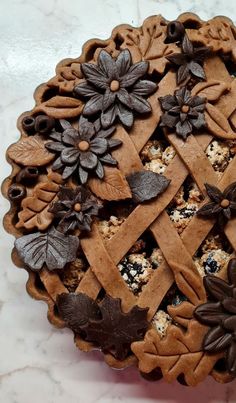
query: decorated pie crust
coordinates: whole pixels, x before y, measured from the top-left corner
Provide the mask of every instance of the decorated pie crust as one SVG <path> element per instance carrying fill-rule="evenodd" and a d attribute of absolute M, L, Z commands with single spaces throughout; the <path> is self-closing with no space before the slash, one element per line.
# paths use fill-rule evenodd
<path fill-rule="evenodd" d="M 99 348 L 110 367 L 120 368 L 135 365 L 146 379 L 157 380 L 164 377 L 167 382 L 177 381 L 193 387 L 210 375 L 217 381 L 223 383 L 233 380 L 236 373 L 236 239 L 236 28 L 227 17 L 217 17 L 205 22 L 193 14 L 185 13 L 169 23 L 160 15 L 147 18 L 139 29 L 124 24 L 116 27 L 108 40 L 93 39 L 85 43 L 80 58 L 63 60 L 57 66 L 55 76 L 35 90 L 35 105 L 31 111 L 23 113 L 17 120 L 21 138 L 7 150 L 7 159 L 12 167 L 12 173 L 3 183 L 2 192 L 12 205 L 4 220 L 5 229 L 16 237 L 12 257 L 14 264 L 28 271 L 27 290 L 32 297 L 47 302 L 49 321 L 58 328 L 69 326 L 74 332 L 76 346 L 85 352 Z"/>

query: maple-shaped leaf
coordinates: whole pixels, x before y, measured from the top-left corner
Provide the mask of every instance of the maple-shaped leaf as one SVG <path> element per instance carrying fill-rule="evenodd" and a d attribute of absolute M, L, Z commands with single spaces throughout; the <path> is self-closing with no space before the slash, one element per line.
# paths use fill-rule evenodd
<path fill-rule="evenodd" d="M 49 270 L 62 269 L 66 263 L 76 260 L 76 254 L 79 244 L 79 240 L 77 236 L 69 235 L 66 236 L 52 227 L 48 232 L 44 233 L 38 232 L 23 236 L 19 238 L 15 241 L 15 246 L 18 253 L 23 262 L 33 270 L 37 271 L 41 269 L 45 263 L 48 269 Z"/>
<path fill-rule="evenodd" d="M 62 318 L 71 329 L 79 334 L 81 326 L 85 325 L 89 320 L 100 319 L 100 310 L 98 304 L 91 298 L 85 294 L 81 293 L 62 293 L 57 298 L 57 305 L 59 313 Z"/>
<path fill-rule="evenodd" d="M 145 332 L 148 326 L 147 315 L 148 309 L 135 306 L 127 313 L 123 313 L 121 309 L 121 300 L 106 295 L 104 299 L 99 306 L 101 314 L 101 319 L 96 320 L 92 319 L 89 320 L 86 325 L 80 327 L 86 334 L 86 340 L 97 344 L 103 350 L 112 352 L 116 359 L 122 360 L 126 357 L 130 349 L 131 343 L 142 339 Z"/>

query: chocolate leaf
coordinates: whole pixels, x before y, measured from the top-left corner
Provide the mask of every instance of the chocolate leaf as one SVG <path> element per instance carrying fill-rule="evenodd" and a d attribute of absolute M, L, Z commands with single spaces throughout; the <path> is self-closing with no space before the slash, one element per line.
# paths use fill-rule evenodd
<path fill-rule="evenodd" d="M 153 328 L 147 332 L 143 341 L 133 342 L 131 348 L 138 359 L 139 363 L 139 368 L 141 372 L 149 373 L 156 368 L 160 368 L 166 381 L 171 382 L 175 380 L 178 376 L 182 374 L 187 384 L 194 387 L 210 373 L 219 357 L 217 354 L 211 355 L 203 352 L 200 340 L 203 338 L 206 331 L 204 326 L 201 325 L 194 320 L 191 320 L 187 332 L 176 326 L 169 326 L 166 337 L 161 338 Z"/>
<path fill-rule="evenodd" d="M 59 119 L 70 118 L 79 116 L 83 108 L 83 103 L 79 100 L 74 98 L 61 96 L 58 95 L 53 97 L 45 102 L 44 102 L 35 108 L 35 112 L 43 112 L 47 114 L 48 116 L 52 116 L 57 119 Z"/>
<path fill-rule="evenodd" d="M 99 306 L 101 313 L 101 319 L 97 320 L 89 320 L 88 323 L 80 327 L 86 334 L 86 340 L 97 343 L 101 348 L 102 350 L 111 351 L 117 359 L 122 360 L 126 358 L 131 342 L 142 339 L 143 335 L 146 330 L 148 325 L 147 316 L 147 308 L 143 309 L 135 305 L 129 312 L 123 313 L 121 309 L 121 299 L 114 299 L 107 294 Z"/>
<path fill-rule="evenodd" d="M 227 333 L 225 333 L 225 331 L 221 326 L 217 326 L 217 327 L 212 328 L 207 334 L 204 339 L 204 350 L 208 352 L 216 352 L 224 350 L 225 348 L 229 346 L 232 339 L 232 335 Z"/>
<path fill-rule="evenodd" d="M 215 80 L 210 80 L 206 82 L 201 82 L 196 85 L 193 89 L 192 91 L 192 95 L 197 95 L 202 97 L 206 97 L 208 101 L 216 101 L 220 98 L 222 94 L 229 90 L 229 84 L 221 81 Z"/>
<path fill-rule="evenodd" d="M 155 197 L 164 191 L 168 186 L 170 182 L 165 176 L 149 171 L 140 171 L 130 174 L 127 178 L 132 194 L 132 198 L 136 203 L 140 203 L 151 199 Z"/>
<path fill-rule="evenodd" d="M 62 179 L 60 174 L 54 172 L 50 172 L 47 177 L 47 181 L 37 184 L 33 190 L 33 194 L 23 200 L 21 204 L 22 210 L 18 214 L 19 220 L 16 225 L 16 228 L 24 227 L 28 229 L 38 228 L 40 230 L 45 230 L 51 223 L 53 218 L 53 214 L 49 212 L 50 203 L 54 201 L 60 188 L 60 184 L 62 184 Z"/>
<path fill-rule="evenodd" d="M 45 263 L 48 269 L 49 270 L 62 269 L 66 263 L 76 260 L 76 254 L 79 244 L 79 240 L 77 236 L 70 235 L 66 236 L 52 227 L 47 233 L 38 232 L 23 236 L 19 238 L 15 241 L 15 246 L 18 253 L 23 262 L 33 270 L 40 270 Z"/>
<path fill-rule="evenodd" d="M 100 318 L 100 310 L 96 302 L 89 297 L 85 294 L 81 293 L 62 293 L 57 298 L 57 304 L 59 313 L 62 318 L 71 329 L 79 334 L 81 326 L 85 325 L 89 320 L 94 320 Z"/>
<path fill-rule="evenodd" d="M 236 133 L 233 132 L 230 126 L 226 117 L 221 113 L 219 109 L 209 103 L 206 103 L 205 122 L 206 120 L 207 127 L 210 132 L 217 137 L 225 139 L 236 139 Z"/>
<path fill-rule="evenodd" d="M 98 197 L 103 200 L 110 200 L 108 201 L 117 200 L 121 200 L 131 198 L 131 192 L 128 184 L 125 178 L 121 172 L 117 168 L 113 168 L 105 167 L 105 175 L 102 180 L 95 178 L 89 179 L 88 183 L 89 187 L 94 194 Z"/>
<path fill-rule="evenodd" d="M 55 158 L 54 154 L 50 153 L 45 147 L 45 143 L 40 136 L 36 135 L 24 138 L 23 138 L 16 143 L 10 146 L 8 150 L 8 156 L 15 162 L 22 165 L 27 166 L 42 166 L 47 164 Z"/>

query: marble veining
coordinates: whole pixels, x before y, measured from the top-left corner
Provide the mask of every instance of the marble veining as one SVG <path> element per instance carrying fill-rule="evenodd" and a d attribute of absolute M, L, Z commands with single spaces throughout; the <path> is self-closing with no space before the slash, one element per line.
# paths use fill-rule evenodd
<path fill-rule="evenodd" d="M 226 385 L 220 385 L 209 379 L 195 389 L 187 388 L 176 383 L 167 386 L 164 382 L 149 383 L 142 379 L 133 368 L 123 371 L 113 371 L 104 364 L 99 351 L 88 354 L 79 352 L 74 346 L 72 333 L 68 330 L 56 330 L 46 321 L 46 305 L 42 302 L 34 301 L 26 294 L 25 287 L 27 276 L 24 271 L 13 266 L 10 256 L 13 238 L 0 229 L 0 257 L 1 261 L 0 278 L 0 403 L 116 403 L 121 402 L 134 403 L 166 402 L 217 403 L 236 402 L 236 382 Z M 63 58 L 78 56 L 85 41 L 93 37 L 108 38 L 112 28 L 121 23 L 128 23 L 138 27 L 147 16 L 160 13 L 168 19 L 175 19 L 180 12 L 189 11 L 198 13 L 204 20 L 218 14 L 225 14 L 236 21 L 236 3 L 228 0 L 78 0 L 0 0 L 0 35 L 1 39 L 0 54 L 0 95 L 1 166 L 0 177 L 1 181 L 9 174 L 10 168 L 5 161 L 4 153 L 8 145 L 17 140 L 16 119 L 21 112 L 32 108 L 33 102 L 32 94 L 35 87 L 53 76 L 56 63 Z M 1 218 L 8 209 L 8 202 L 0 198 Z"/>

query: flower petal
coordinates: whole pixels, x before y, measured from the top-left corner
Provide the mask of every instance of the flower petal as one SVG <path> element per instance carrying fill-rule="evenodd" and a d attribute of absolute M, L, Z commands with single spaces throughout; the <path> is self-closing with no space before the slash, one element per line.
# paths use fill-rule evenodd
<path fill-rule="evenodd" d="M 131 97 L 125 88 L 119 88 L 121 89 L 117 92 L 117 96 L 120 102 L 129 107 L 130 107 L 130 105 L 132 101 L 131 102 Z"/>
<path fill-rule="evenodd" d="M 90 169 L 94 169 L 96 167 L 97 163 L 98 160 L 96 155 L 89 151 L 88 152 L 84 152 L 80 154 L 80 159 L 79 157 L 80 163 L 80 164 L 83 168 Z"/>
<path fill-rule="evenodd" d="M 186 85 L 175 92 L 175 97 L 177 101 L 179 106 L 182 106 L 186 104 L 187 104 L 188 106 L 191 101 L 192 97 L 191 96 L 191 92 L 187 89 Z"/>
<path fill-rule="evenodd" d="M 125 126 L 129 128 L 132 126 L 133 122 L 133 115 L 132 111 L 126 108 L 123 104 L 119 103 L 116 107 L 116 112 L 120 120 L 124 125 Z"/>
<path fill-rule="evenodd" d="M 194 313 L 194 314 L 198 321 L 204 324 L 209 326 L 216 325 L 220 324 L 223 319 L 227 318 L 227 315 L 223 310 L 220 302 L 208 302 L 197 307 Z"/>
<path fill-rule="evenodd" d="M 63 172 L 62 177 L 64 179 L 68 179 L 73 173 L 76 169 L 78 164 L 77 163 L 71 166 L 66 166 Z"/>
<path fill-rule="evenodd" d="M 182 45 L 181 45 L 183 53 L 187 53 L 185 54 L 190 55 L 192 54 L 193 56 L 194 48 L 192 42 L 190 41 L 187 35 L 188 34 L 185 34 L 182 42 Z"/>
<path fill-rule="evenodd" d="M 204 281 L 204 285 L 210 295 L 214 298 L 219 301 L 221 301 L 227 296 L 231 297 L 232 295 L 232 286 L 231 286 L 223 280 L 215 276 L 211 275 L 207 275 L 203 280 Z"/>
<path fill-rule="evenodd" d="M 121 145 L 122 143 L 123 142 L 119 139 L 110 139 L 109 141 L 108 139 L 108 144 L 109 148 L 113 148 Z"/>
<path fill-rule="evenodd" d="M 99 130 L 98 134 L 97 132 L 97 137 L 102 138 L 107 138 L 111 136 L 111 134 L 113 134 L 116 129 L 116 128 L 117 127 L 113 126 L 105 130 Z"/>
<path fill-rule="evenodd" d="M 215 214 L 215 213 L 219 211 L 213 209 L 216 207 L 221 211 L 221 207 L 220 207 L 214 202 L 210 202 L 204 205 L 197 211 L 197 215 L 206 216 Z"/>
<path fill-rule="evenodd" d="M 193 118 L 189 119 L 194 128 L 198 129 L 202 128 L 206 125 L 205 118 L 204 114 L 202 113 L 198 113 L 197 118 Z"/>
<path fill-rule="evenodd" d="M 120 83 L 122 87 L 129 87 L 133 85 L 139 78 L 146 74 L 147 71 L 149 66 L 148 62 L 144 61 L 140 62 L 139 62 L 132 65 L 127 73 L 121 78 Z"/>
<path fill-rule="evenodd" d="M 63 164 L 61 160 L 61 157 L 58 157 L 54 162 L 52 166 L 52 170 L 54 171 L 59 169 L 63 167 Z"/>
<path fill-rule="evenodd" d="M 182 65 L 178 68 L 177 77 L 177 83 L 178 85 L 182 83 L 184 81 L 189 77 L 189 67 L 187 62 L 186 64 Z"/>
<path fill-rule="evenodd" d="M 108 153 L 99 158 L 99 160 L 103 162 L 104 163 L 105 163 L 113 165 L 117 165 L 117 161 Z"/>
<path fill-rule="evenodd" d="M 73 146 L 80 140 L 80 136 L 77 130 L 73 128 L 71 129 L 66 129 L 62 134 L 62 141 L 63 143 L 68 145 Z"/>
<path fill-rule="evenodd" d="M 230 220 L 231 218 L 231 211 L 230 207 L 226 208 L 223 208 L 222 211 L 223 215 L 225 216 L 227 220 Z"/>
<path fill-rule="evenodd" d="M 84 170 L 81 166 L 79 166 L 78 171 L 79 177 L 82 184 L 85 184 L 87 182 L 88 178 L 88 172 Z"/>
<path fill-rule="evenodd" d="M 223 192 L 224 198 L 234 201 L 236 201 L 236 182 L 231 183 Z"/>
<path fill-rule="evenodd" d="M 161 117 L 161 126 L 166 126 L 170 128 L 174 128 L 178 122 L 179 120 L 179 116 L 175 116 L 170 114 L 171 113 L 165 112 Z"/>
<path fill-rule="evenodd" d="M 227 354 L 226 361 L 227 359 L 227 365 L 229 373 L 235 376 L 236 376 L 236 341 L 232 342 L 228 349 Z"/>
<path fill-rule="evenodd" d="M 106 89 L 108 85 L 109 81 L 109 80 L 103 73 L 99 68 L 99 67 L 94 64 L 90 63 L 84 63 L 81 65 L 81 69 L 84 75 L 89 82 L 96 87 L 102 89 Z"/>
<path fill-rule="evenodd" d="M 157 88 L 157 84 L 149 80 L 140 80 L 133 86 L 132 91 L 132 93 L 136 95 L 142 96 L 146 96 L 154 92 Z"/>
<path fill-rule="evenodd" d="M 98 64 L 101 70 L 107 78 L 112 79 L 117 79 L 118 77 L 118 72 L 117 67 L 115 61 L 107 51 L 103 50 L 100 51 L 98 58 Z"/>
<path fill-rule="evenodd" d="M 86 116 L 89 116 L 94 114 L 102 110 L 103 106 L 103 96 L 102 94 L 98 94 L 98 95 L 92 97 L 85 105 L 83 110 L 83 114 Z"/>
<path fill-rule="evenodd" d="M 61 159 L 64 164 L 74 165 L 73 164 L 78 160 L 80 153 L 76 148 L 68 147 L 70 148 L 64 148 L 61 154 Z"/>
<path fill-rule="evenodd" d="M 227 270 L 228 276 L 228 278 L 231 284 L 234 284 L 232 285 L 236 286 L 236 258 L 234 258 L 230 260 L 228 266 Z"/>
<path fill-rule="evenodd" d="M 151 112 L 151 107 L 148 101 L 140 96 L 132 94 L 130 94 L 131 104 L 131 108 L 135 110 L 137 112 L 141 114 L 143 113 L 147 113 Z"/>
<path fill-rule="evenodd" d="M 234 332 L 236 329 L 236 315 L 232 315 L 230 316 L 229 316 L 225 319 L 224 320 L 222 324 L 222 325 L 224 328 L 224 329 Z"/>
<path fill-rule="evenodd" d="M 104 176 L 104 169 L 100 161 L 98 159 L 98 161 L 97 165 L 96 170 L 95 172 L 99 179 L 102 179 Z"/>
<path fill-rule="evenodd" d="M 188 65 L 189 69 L 193 75 L 197 77 L 202 79 L 206 79 L 205 73 L 204 70 L 200 64 L 195 62 L 196 61 L 191 61 Z"/>
<path fill-rule="evenodd" d="M 223 194 L 222 193 L 216 186 L 206 183 L 205 185 L 207 193 L 211 200 L 216 201 L 214 202 L 219 203 L 221 202 L 223 198 Z"/>
<path fill-rule="evenodd" d="M 191 123 L 187 120 L 186 119 L 183 123 L 179 122 L 176 125 L 176 132 L 177 134 L 185 139 L 191 132 L 192 134 L 192 127 Z"/>
<path fill-rule="evenodd" d="M 221 302 L 223 306 L 225 309 L 226 310 L 231 313 L 236 314 L 236 299 L 231 297 L 227 297 L 229 298 L 226 298 Z"/>
<path fill-rule="evenodd" d="M 167 95 L 163 97 L 159 97 L 158 99 L 160 103 L 163 110 L 168 111 L 172 108 L 177 105 L 177 101 L 175 97 L 176 96 L 169 95 Z"/>
<path fill-rule="evenodd" d="M 180 66 L 187 63 L 188 59 L 187 59 L 186 55 L 185 55 L 182 53 L 173 53 L 173 54 L 166 56 L 166 59 L 178 66 Z"/>
<path fill-rule="evenodd" d="M 109 128 L 113 123 L 116 117 L 116 109 L 114 105 L 112 105 L 109 109 L 102 113 L 101 118 L 101 123 L 103 128 Z"/>
<path fill-rule="evenodd" d="M 104 111 L 108 109 L 112 104 L 114 104 L 116 96 L 116 92 L 113 92 L 109 89 L 111 88 L 107 88 L 105 93 L 103 97 L 103 101 L 102 110 Z"/>
<path fill-rule="evenodd" d="M 223 350 L 227 348 L 230 344 L 232 340 L 232 335 L 228 333 L 225 333 L 225 331 L 221 326 L 217 326 L 210 330 L 206 335 L 203 342 L 204 350 L 208 352 L 218 352 Z"/>
<path fill-rule="evenodd" d="M 64 145 L 60 142 L 49 142 L 45 144 L 45 146 L 49 151 L 56 152 L 60 152 L 64 149 Z"/>
<path fill-rule="evenodd" d="M 85 81 L 79 84 L 74 87 L 74 91 L 77 95 L 87 97 L 92 97 L 98 94 L 94 86 L 91 85 Z"/>
<path fill-rule="evenodd" d="M 130 67 L 131 63 L 131 55 L 129 50 L 127 49 L 121 51 L 117 58 L 116 63 L 117 68 L 119 76 L 121 77 L 125 75 L 128 71 Z"/>
<path fill-rule="evenodd" d="M 106 139 L 102 138 L 95 138 L 91 141 L 90 145 L 90 149 L 92 153 L 93 152 L 98 155 L 100 155 L 104 154 L 107 150 L 108 146 L 108 143 Z"/>
<path fill-rule="evenodd" d="M 81 114 L 79 121 L 79 132 L 80 134 L 83 139 L 90 140 L 93 136 L 95 133 L 95 129 L 94 124 L 90 122 L 82 115 Z"/>

